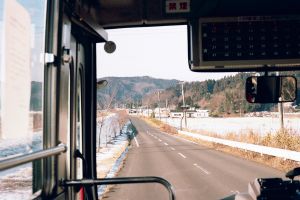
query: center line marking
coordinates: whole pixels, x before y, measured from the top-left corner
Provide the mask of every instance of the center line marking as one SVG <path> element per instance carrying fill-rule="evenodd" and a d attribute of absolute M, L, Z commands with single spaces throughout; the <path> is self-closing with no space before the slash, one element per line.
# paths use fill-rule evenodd
<path fill-rule="evenodd" d="M 175 148 L 171 147 L 172 150 L 175 151 Z"/>
<path fill-rule="evenodd" d="M 163 143 L 167 146 L 168 146 L 168 143 Z"/>
<path fill-rule="evenodd" d="M 211 173 L 209 172 L 197 164 L 195 162 L 193 165 L 198 168 L 203 172 L 208 175 L 209 174 Z"/>
<path fill-rule="evenodd" d="M 139 144 L 135 136 L 134 135 L 134 139 L 137 147 L 139 147 Z"/>
<path fill-rule="evenodd" d="M 157 139 L 161 142 L 163 141 L 161 139 Z"/>
<path fill-rule="evenodd" d="M 181 153 L 178 153 L 181 157 L 186 158 L 186 156 Z"/>

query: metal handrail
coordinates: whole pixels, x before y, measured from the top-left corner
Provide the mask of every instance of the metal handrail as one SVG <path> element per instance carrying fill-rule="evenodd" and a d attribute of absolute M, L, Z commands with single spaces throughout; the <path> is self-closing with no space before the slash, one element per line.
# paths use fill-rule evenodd
<path fill-rule="evenodd" d="M 76 186 L 85 186 L 102 185 L 106 185 L 125 184 L 129 184 L 148 183 L 158 183 L 163 185 L 168 191 L 170 200 L 175 200 L 175 195 L 173 186 L 166 180 L 160 177 L 155 177 L 149 176 L 151 177 L 125 177 L 113 178 L 93 179 L 71 180 L 65 180 L 61 182 L 61 186 L 65 187 Z"/>
<path fill-rule="evenodd" d="M 61 153 L 66 152 L 67 148 L 68 147 L 64 144 L 59 144 L 58 146 L 44 150 L 42 150 L 24 155 L 17 156 L 12 158 L 6 159 L 0 161 L 0 170 L 2 170 L 10 168 L 26 163 L 43 158 L 44 158 L 60 154 Z"/>

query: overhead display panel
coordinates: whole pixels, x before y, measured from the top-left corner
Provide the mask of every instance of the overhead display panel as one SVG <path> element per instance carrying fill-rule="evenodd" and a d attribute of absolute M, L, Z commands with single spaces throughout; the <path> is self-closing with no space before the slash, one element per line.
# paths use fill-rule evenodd
<path fill-rule="evenodd" d="M 300 16 L 293 16 L 246 16 L 241 17 L 203 18 L 197 22 L 190 25 L 189 30 L 189 60 L 191 70 L 196 71 L 248 71 L 259 69 L 266 66 L 276 67 L 276 69 L 285 68 L 285 69 L 300 65 Z"/>

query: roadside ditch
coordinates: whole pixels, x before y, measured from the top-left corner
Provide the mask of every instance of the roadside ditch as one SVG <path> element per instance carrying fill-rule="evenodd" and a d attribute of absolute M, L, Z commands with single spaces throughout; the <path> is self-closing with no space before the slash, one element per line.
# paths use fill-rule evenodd
<path fill-rule="evenodd" d="M 112 178 L 116 176 L 123 165 L 123 163 L 127 155 L 130 145 L 131 141 L 134 137 L 137 132 L 136 129 L 129 119 L 129 121 L 122 127 L 121 134 L 117 136 L 104 148 L 98 153 L 97 154 L 97 177 L 100 178 Z M 107 193 L 112 186 L 103 185 L 98 187 L 98 198 L 99 200 L 104 198 L 106 193 Z"/>

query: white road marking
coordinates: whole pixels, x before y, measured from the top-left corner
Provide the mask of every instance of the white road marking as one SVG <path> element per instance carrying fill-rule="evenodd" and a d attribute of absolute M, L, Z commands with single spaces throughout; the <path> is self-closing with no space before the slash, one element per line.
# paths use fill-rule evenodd
<path fill-rule="evenodd" d="M 175 151 L 175 148 L 171 147 L 172 150 Z"/>
<path fill-rule="evenodd" d="M 186 158 L 186 156 L 181 153 L 178 153 L 181 157 Z"/>
<path fill-rule="evenodd" d="M 195 142 L 181 137 L 173 135 L 171 135 L 165 132 L 160 132 L 162 133 L 169 136 L 172 136 L 180 140 L 182 140 L 190 143 L 197 144 L 197 145 L 199 144 Z"/>
<path fill-rule="evenodd" d="M 193 165 L 198 168 L 203 172 L 208 175 L 209 174 L 211 173 L 205 169 L 197 164 L 198 163 L 194 163 Z"/>
<path fill-rule="evenodd" d="M 139 147 L 139 145 L 138 141 L 134 135 L 134 139 L 136 143 L 136 146 Z"/>
<path fill-rule="evenodd" d="M 160 139 L 157 140 L 160 142 L 162 142 L 162 140 Z"/>
<path fill-rule="evenodd" d="M 164 145 L 168 146 L 168 143 L 164 143 Z"/>
<path fill-rule="evenodd" d="M 183 140 L 190 143 L 197 144 L 196 142 L 183 138 L 177 136 L 173 136 L 179 139 Z"/>

